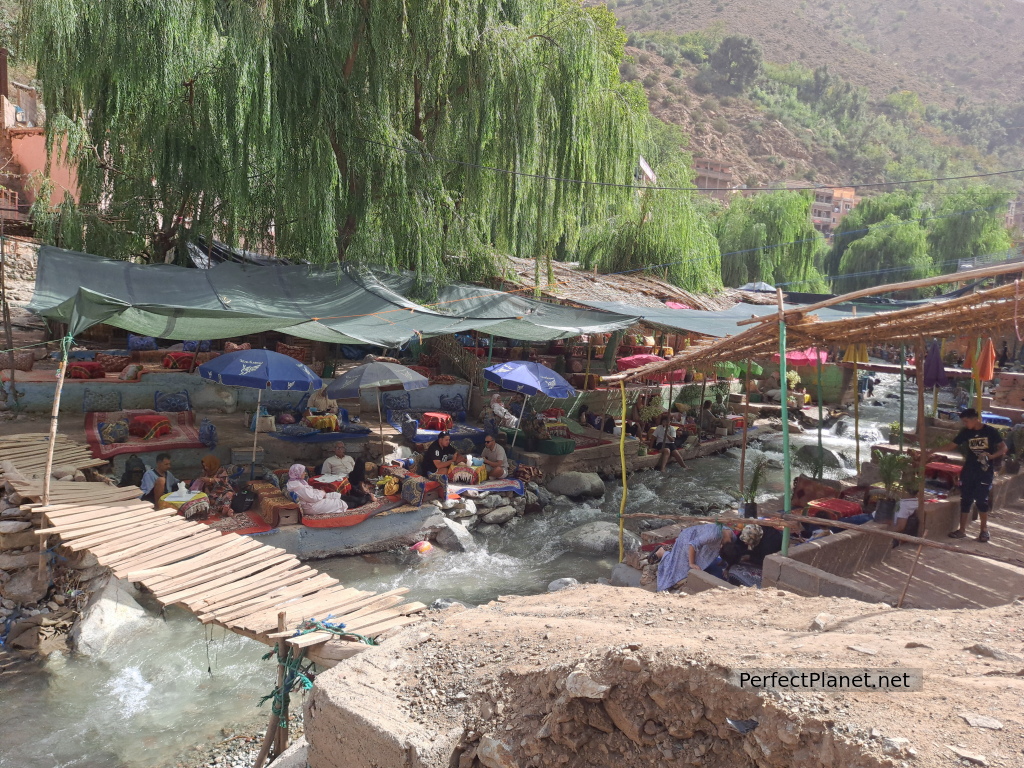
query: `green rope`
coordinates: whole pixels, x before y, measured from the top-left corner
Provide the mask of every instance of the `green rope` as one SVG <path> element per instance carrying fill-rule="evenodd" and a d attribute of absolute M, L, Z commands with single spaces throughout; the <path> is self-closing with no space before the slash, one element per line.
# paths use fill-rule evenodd
<path fill-rule="evenodd" d="M 371 638 L 352 632 L 345 630 L 345 624 L 341 623 L 333 623 L 328 620 L 332 618 L 332 614 L 326 617 L 322 620 L 312 619 L 307 619 L 300 623 L 294 636 L 299 636 L 313 632 L 325 632 L 340 636 L 354 637 L 359 641 L 365 644 L 373 646 L 377 645 L 376 641 Z"/>
<path fill-rule="evenodd" d="M 267 700 L 272 700 L 272 713 L 278 717 L 279 726 L 283 729 L 288 729 L 286 713 L 290 702 L 290 694 L 296 690 L 308 691 L 314 686 L 312 681 L 315 676 L 315 666 L 313 662 L 308 662 L 303 666 L 305 649 L 298 649 L 298 654 L 294 653 L 294 649 L 289 646 L 287 652 L 282 656 L 281 651 L 275 648 L 261 658 L 268 660 L 276 655 L 278 664 L 286 669 L 282 684 L 274 688 L 271 693 L 261 698 L 257 706 L 262 706 Z"/>
<path fill-rule="evenodd" d="M 53 342 L 49 341 L 40 342 L 23 346 L 16 347 L 8 349 L 0 350 L 0 354 L 7 354 L 12 352 L 24 350 L 40 346 L 44 346 Z"/>

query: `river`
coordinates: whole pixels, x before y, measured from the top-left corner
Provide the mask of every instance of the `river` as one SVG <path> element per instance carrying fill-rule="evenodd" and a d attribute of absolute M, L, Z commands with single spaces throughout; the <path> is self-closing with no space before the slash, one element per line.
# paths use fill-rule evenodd
<path fill-rule="evenodd" d="M 131 634 L 101 659 L 54 656 L 38 671 L 0 677 L 0 765 L 4 768 L 153 768 L 176 765 L 193 745 L 222 737 L 221 732 L 265 722 L 268 709 L 256 709 L 258 699 L 270 691 L 274 681 L 274 662 L 260 660 L 267 647 L 216 628 L 205 628 L 187 613 L 173 610 L 144 633 Z M 478 537 L 478 550 L 454 555 L 437 549 L 427 557 L 404 552 L 323 561 L 315 565 L 348 585 L 376 591 L 409 587 L 408 598 L 428 603 L 443 596 L 476 605 L 506 594 L 535 594 L 545 591 L 550 580 L 570 576 L 587 583 L 609 575 L 616 557 L 590 558 L 569 553 L 559 546 L 559 535 L 588 521 L 617 519 L 622 486 L 611 482 L 603 500 L 586 503 L 564 503 L 539 515 L 515 519 L 491 538 Z M 739 450 L 690 462 L 690 469 L 637 473 L 630 482 L 627 512 L 678 512 L 683 501 L 696 506 L 736 504 Z M 861 459 L 866 462 L 871 443 L 879 442 L 899 413 L 897 376 L 880 374 L 872 404 L 861 406 Z M 756 442 L 748 453 L 748 466 L 761 457 L 774 460 L 760 491 L 762 500 L 782 493 L 781 435 L 760 430 L 751 433 Z M 855 472 L 852 416 L 844 429 L 823 434 L 823 445 L 841 455 L 843 467 L 826 471 L 826 476 L 849 476 Z M 905 420 L 912 425 L 916 417 L 916 390 L 908 386 Z M 794 452 L 802 445 L 817 444 L 816 432 L 792 437 Z"/>

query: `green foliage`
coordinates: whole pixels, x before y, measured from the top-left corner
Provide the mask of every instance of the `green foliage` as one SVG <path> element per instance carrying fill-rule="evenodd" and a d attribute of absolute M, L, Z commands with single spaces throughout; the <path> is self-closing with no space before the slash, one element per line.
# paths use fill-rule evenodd
<path fill-rule="evenodd" d="M 932 258 L 942 273 L 956 271 L 957 260 L 1004 253 L 1010 249 L 1012 243 L 1003 218 L 1011 193 L 985 186 L 969 187 L 946 197 L 929 223 L 928 239 Z"/>
<path fill-rule="evenodd" d="M 854 241 L 846 248 L 841 261 L 839 271 L 845 277 L 836 280 L 837 291 L 846 292 L 894 281 L 919 279 L 928 276 L 932 263 L 928 253 L 927 232 L 917 220 L 905 221 L 890 213 L 883 221 L 872 225 L 864 236 Z"/>
<path fill-rule="evenodd" d="M 889 498 L 898 499 L 898 486 L 902 481 L 906 470 L 910 468 L 912 464 L 910 457 L 901 453 L 875 450 L 874 459 L 878 466 L 880 479 L 884 486 Z"/>
<path fill-rule="evenodd" d="M 594 267 L 603 272 L 620 272 L 658 266 L 652 273 L 688 290 L 702 292 L 713 292 L 722 288 L 720 259 L 711 218 L 707 213 L 706 205 L 698 193 L 650 190 L 640 195 L 631 211 L 594 224 L 585 231 L 579 254 L 581 264 L 588 269 Z M 676 187 L 691 185 L 694 177 L 688 168 L 677 164 L 657 168 L 659 185 Z"/>
<path fill-rule="evenodd" d="M 593 185 L 573 185 L 488 171 L 486 165 L 544 176 L 631 184 L 640 147 L 646 139 L 648 112 L 643 91 L 619 79 L 623 39 L 607 12 L 567 0 L 476 0 L 459 3 L 347 2 L 340 0 L 278 0 L 274 2 L 25 0 L 24 51 L 36 65 L 48 103 L 48 138 L 54 146 L 65 140 L 78 169 L 82 205 L 62 208 L 42 224 L 46 240 L 112 256 L 170 260 L 186 235 L 202 234 L 318 264 L 344 258 L 441 277 L 478 277 L 502 269 L 495 252 L 549 259 L 556 243 L 574 250 L 584 227 L 636 202 L 633 191 Z"/>
<path fill-rule="evenodd" d="M 750 503 L 755 502 L 758 494 L 760 485 L 770 465 L 768 459 L 762 457 L 754 465 L 751 472 L 749 483 L 743 494 L 744 500 Z"/>
<path fill-rule="evenodd" d="M 829 275 L 838 274 L 844 253 L 850 244 L 866 235 L 869 226 L 883 221 L 892 215 L 902 220 L 921 219 L 923 214 L 920 210 L 920 197 L 915 193 L 897 191 L 863 199 L 852 211 L 847 214 L 834 230 L 832 247 L 825 261 L 824 271 Z"/>
<path fill-rule="evenodd" d="M 811 195 L 805 192 L 781 191 L 734 199 L 718 221 L 718 237 L 722 255 L 722 280 L 726 286 L 737 287 L 748 282 L 764 281 L 771 284 L 796 283 L 795 290 L 822 291 L 826 287 L 817 269 L 818 259 L 824 248 L 823 236 L 813 228 L 809 218 Z"/>
<path fill-rule="evenodd" d="M 706 66 L 699 77 L 714 91 L 721 94 L 731 95 L 743 93 L 754 83 L 761 73 L 763 64 L 762 52 L 753 39 L 748 37 L 731 36 L 725 38 L 709 57 Z"/>

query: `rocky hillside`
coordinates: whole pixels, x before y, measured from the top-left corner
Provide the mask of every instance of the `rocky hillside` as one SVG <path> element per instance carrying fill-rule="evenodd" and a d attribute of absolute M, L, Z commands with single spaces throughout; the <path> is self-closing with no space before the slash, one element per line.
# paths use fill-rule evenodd
<path fill-rule="evenodd" d="M 609 4 L 627 30 L 683 33 L 717 28 L 722 34 L 752 36 L 763 49 L 767 60 L 780 64 L 796 62 L 811 68 L 824 65 L 879 97 L 894 90 L 913 89 L 929 102 L 952 106 L 960 96 L 975 103 L 1024 100 L 1024 44 L 1024 0 L 842 0 L 760 0 L 755 4 L 738 0 L 609 0 Z"/>

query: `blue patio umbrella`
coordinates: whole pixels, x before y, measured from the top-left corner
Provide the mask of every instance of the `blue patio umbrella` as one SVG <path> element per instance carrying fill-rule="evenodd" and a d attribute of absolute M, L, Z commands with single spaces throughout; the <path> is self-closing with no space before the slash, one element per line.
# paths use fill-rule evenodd
<path fill-rule="evenodd" d="M 270 350 L 257 349 L 253 350 L 242 350 L 221 355 L 198 367 L 197 371 L 202 378 L 224 385 L 258 389 L 256 416 L 258 422 L 262 393 L 264 389 L 279 391 L 299 391 L 306 392 L 319 389 L 322 385 L 322 379 L 305 365 L 291 357 Z M 253 456 L 250 477 L 254 476 L 258 435 L 254 425 Z"/>
<path fill-rule="evenodd" d="M 338 399 L 358 397 L 361 390 L 365 388 L 378 388 L 377 399 L 382 458 L 384 454 L 383 421 L 381 413 L 380 388 L 386 386 L 400 385 L 406 390 L 425 388 L 429 385 L 429 379 L 403 365 L 376 361 L 355 367 L 336 379 L 327 387 L 326 394 L 333 399 Z"/>
<path fill-rule="evenodd" d="M 549 368 L 538 363 L 529 361 L 511 361 L 484 368 L 484 379 L 497 384 L 504 389 L 526 394 L 528 396 L 541 394 L 557 399 L 575 396 L 576 391 L 563 377 Z M 526 406 L 525 402 L 519 417 L 520 423 Z M 511 447 L 514 447 L 516 437 L 514 433 Z"/>

